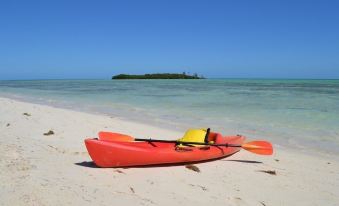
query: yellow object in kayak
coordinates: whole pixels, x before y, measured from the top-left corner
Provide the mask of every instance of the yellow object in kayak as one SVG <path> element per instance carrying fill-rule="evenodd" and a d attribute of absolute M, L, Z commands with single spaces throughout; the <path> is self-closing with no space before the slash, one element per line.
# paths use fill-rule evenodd
<path fill-rule="evenodd" d="M 188 129 L 182 138 L 178 139 L 179 142 L 192 142 L 207 143 L 206 137 L 208 134 L 208 130 L 210 129 Z M 200 145 L 193 145 L 192 143 L 192 146 L 202 146 Z M 177 146 L 186 146 L 181 144 Z"/>

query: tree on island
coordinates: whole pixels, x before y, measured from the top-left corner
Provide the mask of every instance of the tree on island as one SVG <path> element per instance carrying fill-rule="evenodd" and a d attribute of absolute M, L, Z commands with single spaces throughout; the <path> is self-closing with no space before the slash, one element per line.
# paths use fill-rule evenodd
<path fill-rule="evenodd" d="M 197 72 L 196 74 L 195 72 L 193 76 L 191 75 L 187 75 L 184 71 L 182 74 L 176 73 L 159 73 L 151 74 L 137 75 L 121 74 L 113 76 L 112 79 L 205 79 L 203 78 L 198 76 Z"/>

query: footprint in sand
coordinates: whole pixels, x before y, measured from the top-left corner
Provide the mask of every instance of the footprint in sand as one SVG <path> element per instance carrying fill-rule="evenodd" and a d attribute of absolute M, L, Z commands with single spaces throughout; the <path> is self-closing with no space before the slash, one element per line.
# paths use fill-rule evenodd
<path fill-rule="evenodd" d="M 14 173 L 17 172 L 26 171 L 37 168 L 36 165 L 32 165 L 29 160 L 23 157 L 22 153 L 22 149 L 20 146 L 14 145 L 5 145 L 4 149 L 5 155 L 4 154 L 4 159 L 7 163 L 5 168 Z"/>

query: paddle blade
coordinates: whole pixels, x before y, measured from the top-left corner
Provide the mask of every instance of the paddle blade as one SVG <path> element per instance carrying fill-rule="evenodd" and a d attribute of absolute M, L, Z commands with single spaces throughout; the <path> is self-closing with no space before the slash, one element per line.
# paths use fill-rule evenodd
<path fill-rule="evenodd" d="M 250 141 L 252 142 L 248 142 L 242 145 L 241 147 L 246 150 L 257 154 L 264 155 L 272 155 L 273 153 L 273 148 L 271 143 L 266 141 Z"/>
<path fill-rule="evenodd" d="M 100 140 L 107 141 L 134 141 L 134 138 L 128 135 L 117 133 L 110 132 L 100 131 L 98 134 Z"/>

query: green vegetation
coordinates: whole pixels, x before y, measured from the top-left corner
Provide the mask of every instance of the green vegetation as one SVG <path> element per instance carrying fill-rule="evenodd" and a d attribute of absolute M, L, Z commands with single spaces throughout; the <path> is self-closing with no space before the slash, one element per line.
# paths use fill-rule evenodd
<path fill-rule="evenodd" d="M 176 73 L 160 73 L 150 74 L 138 75 L 120 74 L 112 77 L 112 79 L 204 79 L 204 77 L 203 76 L 199 77 L 196 73 L 193 75 L 187 75 L 184 71 L 182 74 Z"/>

